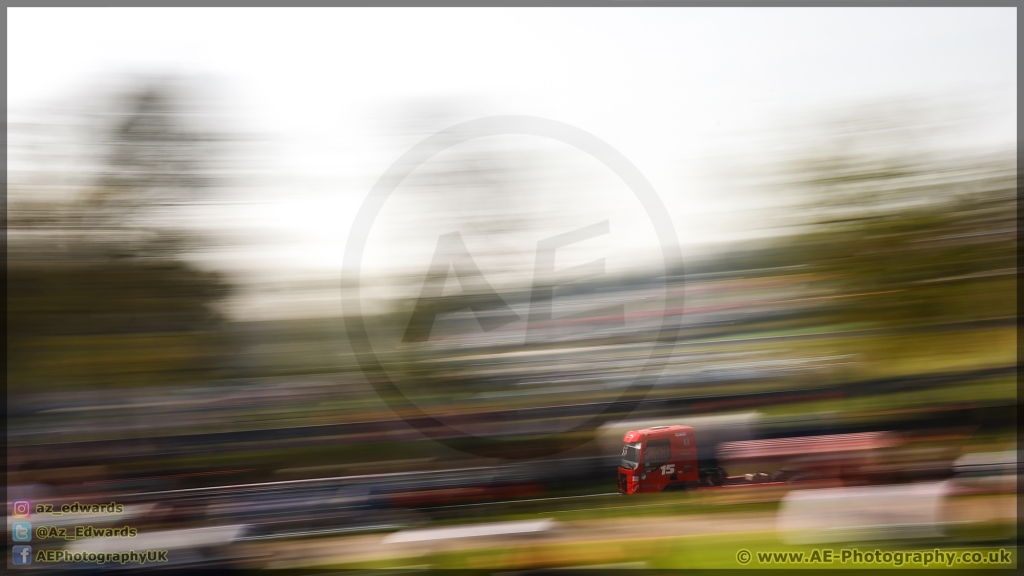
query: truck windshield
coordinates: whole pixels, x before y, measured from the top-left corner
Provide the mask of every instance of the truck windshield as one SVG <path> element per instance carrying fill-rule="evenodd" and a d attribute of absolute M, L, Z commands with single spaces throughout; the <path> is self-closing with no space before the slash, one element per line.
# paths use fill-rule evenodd
<path fill-rule="evenodd" d="M 632 444 L 625 444 L 622 451 L 620 466 L 629 469 L 637 469 L 638 465 L 641 446 L 640 442 Z"/>

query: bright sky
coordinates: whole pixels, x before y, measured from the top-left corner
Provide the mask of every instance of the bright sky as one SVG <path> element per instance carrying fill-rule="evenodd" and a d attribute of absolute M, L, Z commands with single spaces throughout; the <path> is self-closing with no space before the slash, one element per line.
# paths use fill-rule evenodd
<path fill-rule="evenodd" d="M 231 256 L 232 266 L 257 268 L 270 262 L 310 273 L 337 274 L 351 216 L 379 175 L 399 156 L 424 136 L 455 122 L 494 114 L 535 115 L 571 124 L 603 139 L 632 161 L 653 184 L 667 206 L 685 244 L 740 236 L 751 227 L 736 208 L 750 200 L 716 189 L 714 159 L 756 152 L 780 121 L 872 100 L 902 97 L 969 101 L 978 120 L 969 136 L 981 143 L 1016 145 L 1016 12 L 1015 8 L 954 9 L 877 8 L 873 9 L 644 9 L 8 9 L 8 113 L 55 101 L 121 72 L 179 70 L 220 78 L 248 129 L 273 138 L 279 151 L 273 162 L 287 184 L 269 184 L 262 201 L 217 216 L 218 227 L 272 231 L 260 250 Z M 449 117 L 418 124 L 413 107 L 450 107 Z"/>

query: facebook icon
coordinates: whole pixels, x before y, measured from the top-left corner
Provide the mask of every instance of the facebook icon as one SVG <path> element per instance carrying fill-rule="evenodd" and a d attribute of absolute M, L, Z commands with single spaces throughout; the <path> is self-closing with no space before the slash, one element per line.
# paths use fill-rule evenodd
<path fill-rule="evenodd" d="M 28 565 L 32 563 L 32 547 L 27 545 L 25 546 L 12 546 L 12 560 L 14 565 Z"/>

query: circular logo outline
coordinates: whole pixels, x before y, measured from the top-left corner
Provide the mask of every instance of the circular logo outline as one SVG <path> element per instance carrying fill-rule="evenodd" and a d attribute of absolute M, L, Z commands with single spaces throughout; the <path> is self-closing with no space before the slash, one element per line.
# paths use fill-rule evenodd
<path fill-rule="evenodd" d="M 641 204 L 658 237 L 665 269 L 666 289 L 670 273 L 683 270 L 682 254 L 674 226 L 663 203 L 651 184 L 635 165 L 613 147 L 590 133 L 565 123 L 540 117 L 508 115 L 484 117 L 454 125 L 421 141 L 396 160 L 379 178 L 357 211 L 347 239 L 342 266 L 342 279 L 354 279 L 354 295 L 342 297 L 343 317 L 347 336 L 360 369 L 378 395 L 399 417 L 426 436 L 450 448 L 478 456 L 508 458 L 502 454 L 521 441 L 472 435 L 456 429 L 426 413 L 406 397 L 391 379 L 375 354 L 363 321 L 361 301 L 361 268 L 366 242 L 373 224 L 391 193 L 417 168 L 442 151 L 476 138 L 507 135 L 531 135 L 561 142 L 584 152 L 604 164 L 628 186 Z M 621 395 L 602 410 L 569 430 L 545 435 L 544 438 L 592 429 L 608 420 L 609 413 L 625 410 L 623 416 L 632 412 L 650 391 L 665 365 L 665 360 L 654 360 L 660 344 L 674 345 L 681 325 L 679 314 L 668 314 L 668 300 L 666 296 L 662 322 L 655 345 L 640 372 Z M 550 448 L 528 449 L 523 457 L 550 456 L 586 443 L 590 438 L 578 438 L 565 442 L 550 443 Z M 478 446 L 468 446 L 452 439 L 473 440 Z"/>

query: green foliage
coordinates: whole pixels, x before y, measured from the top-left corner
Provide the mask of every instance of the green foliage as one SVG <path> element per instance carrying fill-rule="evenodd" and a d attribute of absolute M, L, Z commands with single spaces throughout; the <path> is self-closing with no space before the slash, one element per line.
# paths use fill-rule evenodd
<path fill-rule="evenodd" d="M 215 356 L 225 345 L 217 333 L 219 319 L 211 304 L 226 293 L 227 285 L 215 274 L 200 272 L 174 260 L 145 261 L 128 259 L 94 263 L 65 261 L 36 265 L 13 265 L 8 269 L 8 386 L 11 391 L 65 389 L 85 385 L 131 385 L 186 380 L 208 375 L 219 366 Z"/>
<path fill-rule="evenodd" d="M 226 344 L 220 332 L 221 319 L 214 306 L 230 289 L 220 274 L 201 271 L 181 259 L 184 250 L 200 241 L 196 236 L 159 222 L 174 221 L 168 206 L 192 200 L 205 185 L 202 176 L 209 161 L 205 138 L 182 119 L 181 96 L 168 82 L 137 87 L 115 104 L 114 125 L 86 137 L 97 145 L 103 142 L 110 151 L 99 179 L 86 194 L 49 204 L 21 198 L 11 204 L 8 225 L 8 386 L 11 391 L 67 390 L 85 386 L 136 385 L 206 379 L 218 369 Z"/>

